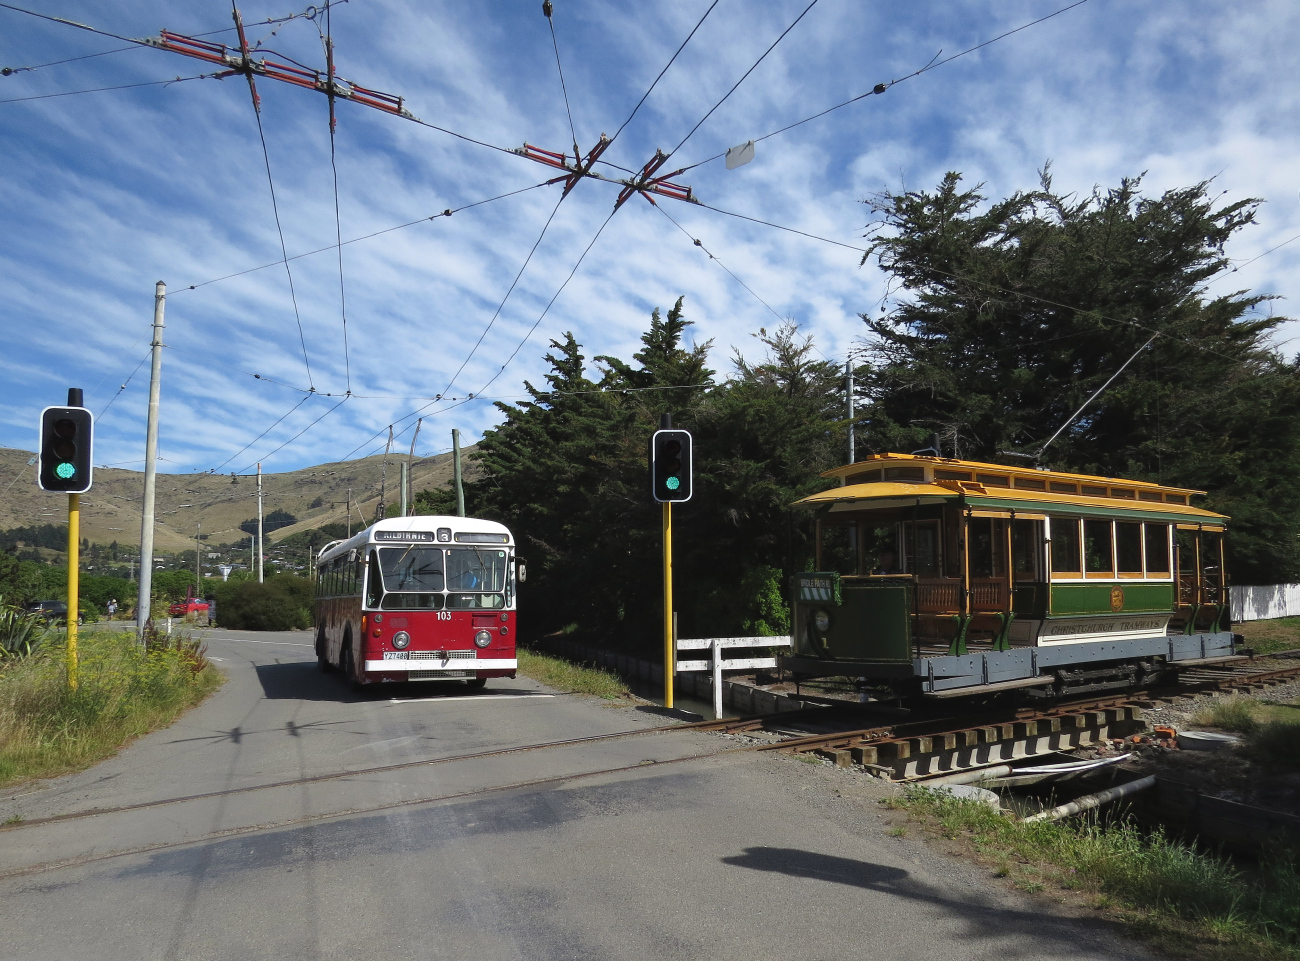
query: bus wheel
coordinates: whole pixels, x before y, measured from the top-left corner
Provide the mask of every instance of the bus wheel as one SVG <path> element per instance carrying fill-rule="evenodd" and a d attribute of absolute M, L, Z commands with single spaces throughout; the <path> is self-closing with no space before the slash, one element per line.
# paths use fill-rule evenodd
<path fill-rule="evenodd" d="M 466 687 L 470 690 L 481 690 L 486 686 L 487 680 L 486 678 L 476 678 L 465 681 Z"/>
<path fill-rule="evenodd" d="M 334 670 L 334 666 L 329 661 L 327 653 L 327 644 L 323 628 L 318 635 L 315 645 L 319 668 L 322 673 L 330 673 Z"/>
<path fill-rule="evenodd" d="M 340 669 L 351 688 L 352 692 L 360 692 L 364 689 L 362 683 L 357 679 L 354 660 L 349 639 L 345 644 L 342 652 Z"/>

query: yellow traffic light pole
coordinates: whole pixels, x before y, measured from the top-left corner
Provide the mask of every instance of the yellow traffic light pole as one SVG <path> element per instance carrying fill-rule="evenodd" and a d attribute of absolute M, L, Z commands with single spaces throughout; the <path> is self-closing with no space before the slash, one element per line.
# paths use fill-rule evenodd
<path fill-rule="evenodd" d="M 674 708 L 674 683 L 673 670 L 674 658 L 672 577 L 672 502 L 664 501 L 663 506 L 663 561 L 664 583 L 664 692 L 665 708 Z"/>
<path fill-rule="evenodd" d="M 67 680 L 69 688 L 75 690 L 78 684 L 77 624 L 78 616 L 79 572 L 79 494 L 70 492 L 68 512 L 68 575 L 66 624 L 67 628 L 67 647 L 66 658 Z"/>

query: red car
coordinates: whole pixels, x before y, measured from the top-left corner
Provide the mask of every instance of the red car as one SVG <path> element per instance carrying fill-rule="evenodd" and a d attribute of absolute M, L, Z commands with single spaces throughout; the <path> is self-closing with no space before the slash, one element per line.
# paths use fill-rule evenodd
<path fill-rule="evenodd" d="M 207 617 L 209 610 L 209 604 L 205 599 L 193 597 L 192 589 L 187 595 L 186 599 L 173 603 L 169 608 L 168 613 L 174 617 L 183 617 L 193 614 Z"/>

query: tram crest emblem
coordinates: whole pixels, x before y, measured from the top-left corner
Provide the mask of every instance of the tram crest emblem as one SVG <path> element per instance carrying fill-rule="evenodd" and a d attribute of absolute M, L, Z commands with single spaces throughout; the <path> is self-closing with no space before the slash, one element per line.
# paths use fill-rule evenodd
<path fill-rule="evenodd" d="M 1124 608 L 1124 592 L 1122 588 L 1118 586 L 1114 586 L 1111 590 L 1110 595 L 1110 604 L 1112 611 L 1118 613 Z"/>

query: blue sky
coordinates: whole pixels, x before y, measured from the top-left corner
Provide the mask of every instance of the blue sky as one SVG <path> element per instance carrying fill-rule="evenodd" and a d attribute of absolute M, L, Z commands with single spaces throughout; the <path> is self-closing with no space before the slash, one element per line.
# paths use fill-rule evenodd
<path fill-rule="evenodd" d="M 114 401 L 98 425 L 96 463 L 138 467 L 143 456 L 148 364 L 129 377 L 147 353 L 155 280 L 169 283 L 160 450 L 165 470 L 283 470 L 382 450 L 387 424 L 396 422 L 404 450 L 415 421 L 400 419 L 443 390 L 483 335 L 448 396 L 482 392 L 482 400 L 426 410 L 420 452 L 444 449 L 455 426 L 472 441 L 500 417 L 489 399 L 519 397 L 523 380 L 540 381 L 548 340 L 572 329 L 589 354 L 631 355 L 652 309 L 684 295 L 695 338 L 714 340 L 714 366 L 726 374 L 733 349 L 755 353 L 754 331 L 792 317 L 836 360 L 862 339 L 861 312 L 879 310 L 886 281 L 855 252 L 665 199 L 661 206 L 754 292 L 747 291 L 639 196 L 620 209 L 530 339 L 520 345 L 612 207 L 618 187 L 584 180 L 564 202 L 499 318 L 482 334 L 560 195 L 549 186 L 344 246 L 349 349 L 345 360 L 337 253 L 332 249 L 291 262 L 303 336 L 290 299 L 254 115 L 243 78 L 0 103 L 4 174 L 0 181 L 0 446 L 33 448 L 38 411 L 78 384 L 96 413 Z M 1036 171 L 1050 159 L 1058 189 L 1087 191 L 1145 171 L 1149 193 L 1212 178 L 1228 198 L 1264 198 L 1259 221 L 1227 251 L 1243 267 L 1214 284 L 1214 293 L 1249 288 L 1283 296 L 1271 309 L 1294 315 L 1300 241 L 1247 263 L 1300 231 L 1300 6 L 1286 2 L 1091 2 L 758 146 L 755 162 L 728 172 L 720 159 L 681 176 L 705 203 L 861 246 L 870 193 L 932 187 L 951 168 L 996 197 L 1036 185 Z M 572 140 L 540 0 L 475 3 L 352 0 L 334 7 L 333 30 L 340 76 L 399 95 L 419 118 L 497 146 L 567 150 Z M 1066 5 L 1020 0 L 916 3 L 821 0 L 669 162 L 685 166 L 782 126 Z M 548 168 L 365 108 L 341 102 L 337 140 L 339 207 L 345 241 L 543 181 Z M 554 21 L 580 147 L 615 131 L 711 2 L 555 0 Z M 807 0 L 721 0 L 604 159 L 635 170 L 659 148 L 671 149 L 807 5 Z M 335 242 L 334 196 L 324 96 L 261 80 L 262 114 L 285 242 L 291 256 Z M 138 49 L 0 77 L 0 100 L 208 73 L 208 65 L 158 50 Z M 227 29 L 231 8 L 215 0 L 27 1 L 17 4 L 130 37 Z M 32 66 L 122 46 L 114 40 L 0 8 L 0 66 Z M 314 21 L 250 28 L 250 38 L 304 63 L 324 64 Z M 246 0 L 240 11 L 249 23 L 295 12 L 291 0 Z M 277 452 L 332 405 L 349 382 L 355 396 Z M 186 288 L 267 263 L 275 265 L 190 291 Z M 1288 324 L 1278 346 L 1295 353 Z M 231 458 L 298 404 L 271 432 Z"/>

